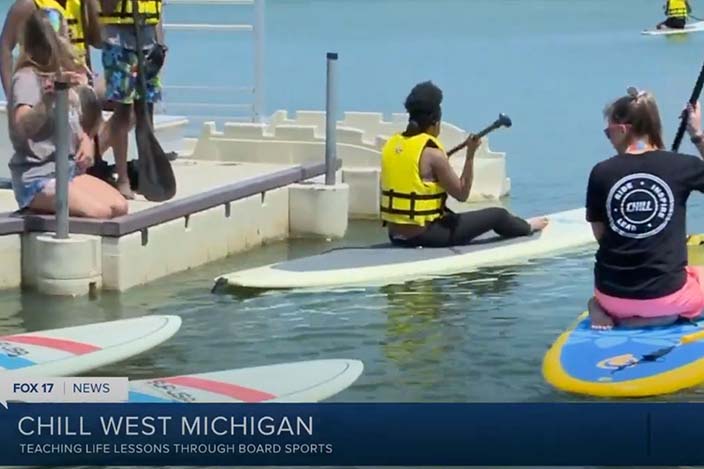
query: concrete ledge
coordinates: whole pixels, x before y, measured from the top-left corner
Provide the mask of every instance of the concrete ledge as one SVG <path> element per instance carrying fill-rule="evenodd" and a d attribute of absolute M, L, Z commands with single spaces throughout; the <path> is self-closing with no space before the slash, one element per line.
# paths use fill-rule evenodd
<path fill-rule="evenodd" d="M 149 282 L 168 275 L 190 269 L 260 245 L 266 242 L 286 238 L 288 234 L 289 188 L 283 187 L 261 194 L 257 194 L 219 206 L 119 237 L 102 237 L 103 267 L 103 289 L 123 291 L 129 288 Z"/>
<path fill-rule="evenodd" d="M 22 247 L 21 235 L 17 234 L 6 234 L 0 237 L 0 258 L 2 261 L 0 264 L 0 289 L 19 288 L 22 281 L 22 261 L 21 257 Z"/>
<path fill-rule="evenodd" d="M 325 172 L 325 163 L 317 163 L 279 170 L 263 176 L 258 176 L 181 199 L 169 202 L 121 217 L 110 220 L 93 220 L 71 217 L 70 224 L 71 233 L 75 233 L 115 237 L 119 237 L 180 218 L 230 202 L 315 177 Z M 30 232 L 55 231 L 56 223 L 54 215 L 17 215 L 24 219 L 24 230 Z M 341 161 L 337 160 L 337 168 L 341 168 Z"/>
<path fill-rule="evenodd" d="M 345 235 L 348 224 L 349 198 L 349 185 L 342 183 L 328 185 L 316 183 L 296 184 L 290 187 L 290 204 L 289 214 L 291 235 L 298 236 L 312 236 L 328 238 L 341 238 Z"/>

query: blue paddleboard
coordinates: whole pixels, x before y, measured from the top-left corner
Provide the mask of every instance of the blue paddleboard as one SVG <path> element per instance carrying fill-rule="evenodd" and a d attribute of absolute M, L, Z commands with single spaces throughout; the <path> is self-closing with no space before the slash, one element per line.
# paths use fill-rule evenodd
<path fill-rule="evenodd" d="M 573 326 L 561 335 L 546 353 L 543 363 L 543 374 L 547 382 L 558 389 L 572 393 L 604 397 L 641 397 L 672 393 L 704 382 L 704 338 L 679 345 L 681 340 L 691 334 L 704 331 L 704 322 L 678 324 L 670 326 L 633 329 L 615 328 L 608 331 L 591 330 L 589 317 L 585 311 L 577 320 Z M 670 352 L 653 361 L 639 361 L 643 356 L 676 345 Z"/>

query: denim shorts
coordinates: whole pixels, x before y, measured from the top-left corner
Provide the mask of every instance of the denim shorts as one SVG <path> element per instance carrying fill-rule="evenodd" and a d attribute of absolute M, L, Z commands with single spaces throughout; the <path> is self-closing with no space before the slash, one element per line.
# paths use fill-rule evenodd
<path fill-rule="evenodd" d="M 50 176 L 33 178 L 18 184 L 13 179 L 13 191 L 20 210 L 27 208 L 38 194 L 44 191 L 49 195 L 55 194 L 56 179 L 55 174 Z M 76 176 L 76 166 L 72 159 L 69 163 L 69 182 Z"/>

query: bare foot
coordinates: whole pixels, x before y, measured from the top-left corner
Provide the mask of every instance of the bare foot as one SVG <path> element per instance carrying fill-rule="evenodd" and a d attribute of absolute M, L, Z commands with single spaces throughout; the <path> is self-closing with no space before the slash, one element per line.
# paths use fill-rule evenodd
<path fill-rule="evenodd" d="M 526 220 L 531 227 L 531 232 L 535 232 L 543 230 L 549 223 L 548 217 L 537 217 Z"/>
<path fill-rule="evenodd" d="M 591 322 L 591 328 L 597 330 L 607 330 L 612 329 L 614 325 L 614 321 L 601 307 L 594 298 L 591 298 L 588 303 L 588 310 Z"/>
<path fill-rule="evenodd" d="M 129 181 L 119 180 L 118 180 L 117 184 L 117 188 L 120 193 L 125 199 L 130 200 L 134 199 L 135 195 L 131 189 Z"/>

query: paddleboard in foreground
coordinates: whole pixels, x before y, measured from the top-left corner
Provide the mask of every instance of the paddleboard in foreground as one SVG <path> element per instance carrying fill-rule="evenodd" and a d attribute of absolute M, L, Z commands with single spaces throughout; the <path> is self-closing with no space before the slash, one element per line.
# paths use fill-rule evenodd
<path fill-rule="evenodd" d="M 10 373 L 41 377 L 67 376 L 81 373 L 137 355 L 160 344 L 173 336 L 181 328 L 181 318 L 177 316 L 163 315 L 155 315 L 86 325 L 5 336 L 0 337 L 0 375 Z"/>
<path fill-rule="evenodd" d="M 704 21 L 698 21 L 687 24 L 684 29 L 673 29 L 669 28 L 657 29 L 655 28 L 643 30 L 641 34 L 648 35 L 663 35 L 684 34 L 704 31 Z"/>
<path fill-rule="evenodd" d="M 544 357 L 543 372 L 546 381 L 558 389 L 571 393 L 603 397 L 642 397 L 673 393 L 704 382 L 704 340 L 694 340 L 685 344 L 689 335 L 704 331 L 704 324 L 685 323 L 664 327 L 655 327 L 632 329 L 614 329 L 607 331 L 591 330 L 589 317 L 585 311 L 571 327 L 558 338 Z"/>
<path fill-rule="evenodd" d="M 335 287 L 353 285 L 378 285 L 436 275 L 464 272 L 485 266 L 509 264 L 519 259 L 540 257 L 560 251 L 572 249 L 595 242 L 590 226 L 585 220 L 585 210 L 582 208 L 548 215 L 550 223 L 544 230 L 529 236 L 507 239 L 492 234 L 466 245 L 447 248 L 412 248 L 396 247 L 388 243 L 374 246 L 334 249 L 318 255 L 230 273 L 216 280 L 216 290 L 227 286 L 266 289 Z"/>
<path fill-rule="evenodd" d="M 181 376 L 135 381 L 130 382 L 129 402 L 154 403 L 204 403 L 225 402 L 232 403 L 317 402 L 330 397 L 344 390 L 354 383 L 363 372 L 363 362 L 356 360 L 336 359 L 288 363 Z"/>

